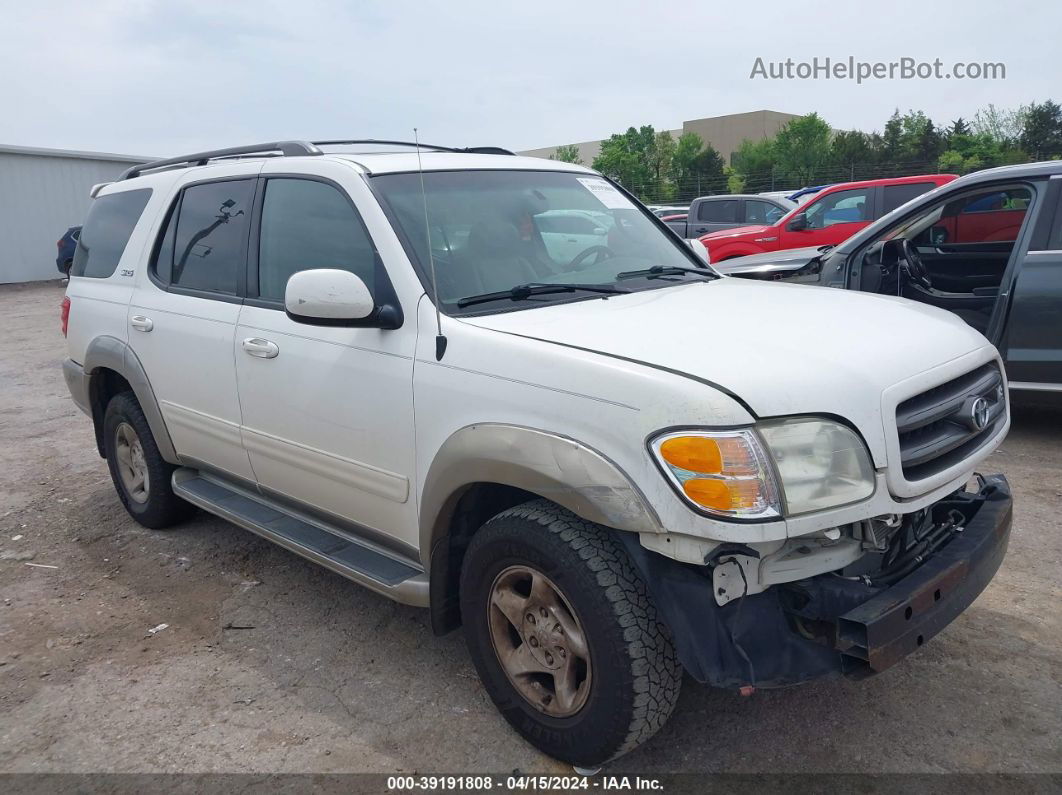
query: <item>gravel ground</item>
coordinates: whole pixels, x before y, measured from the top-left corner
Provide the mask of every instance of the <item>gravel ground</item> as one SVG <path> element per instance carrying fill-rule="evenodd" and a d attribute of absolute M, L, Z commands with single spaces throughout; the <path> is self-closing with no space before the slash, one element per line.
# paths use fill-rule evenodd
<path fill-rule="evenodd" d="M 459 633 L 434 638 L 424 611 L 395 604 L 203 512 L 174 531 L 149 531 L 134 523 L 121 508 L 93 441 L 91 423 L 71 403 L 59 368 L 66 349 L 57 327 L 61 289 L 49 285 L 0 287 L 0 633 L 0 772 L 496 772 L 570 772 L 521 741 L 494 711 L 478 681 Z M 995 580 L 971 608 L 925 648 L 877 678 L 859 682 L 832 680 L 745 698 L 686 682 L 674 717 L 649 744 L 610 766 L 609 772 L 1062 772 L 1062 544 L 1058 518 L 1062 510 L 1062 407 L 1018 404 L 1010 437 L 983 469 L 1008 475 L 1017 497 L 1011 550 Z"/>

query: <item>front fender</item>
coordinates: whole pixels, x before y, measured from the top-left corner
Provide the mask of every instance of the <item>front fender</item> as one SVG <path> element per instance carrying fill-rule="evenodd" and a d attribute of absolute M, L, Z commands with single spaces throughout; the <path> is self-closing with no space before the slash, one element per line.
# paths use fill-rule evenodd
<path fill-rule="evenodd" d="M 551 500 L 587 520 L 612 528 L 634 532 L 664 532 L 658 516 L 634 482 L 613 462 L 589 446 L 570 438 L 529 428 L 507 424 L 486 423 L 467 426 L 453 433 L 443 444 L 435 456 L 425 479 L 420 502 L 420 537 L 422 554 L 429 554 L 437 539 L 446 534 L 457 502 L 466 489 L 475 483 L 492 483 L 521 489 Z"/>

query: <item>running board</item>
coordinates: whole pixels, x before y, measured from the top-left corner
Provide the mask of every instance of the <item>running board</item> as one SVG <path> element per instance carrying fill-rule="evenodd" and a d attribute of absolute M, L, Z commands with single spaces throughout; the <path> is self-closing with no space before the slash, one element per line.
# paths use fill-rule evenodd
<path fill-rule="evenodd" d="M 353 539 L 348 533 L 319 521 L 293 512 L 258 494 L 197 470 L 185 467 L 174 471 L 172 482 L 174 493 L 204 510 L 236 524 L 358 583 L 399 602 L 419 606 L 428 606 L 428 576 L 418 567 L 383 552 L 375 546 Z"/>

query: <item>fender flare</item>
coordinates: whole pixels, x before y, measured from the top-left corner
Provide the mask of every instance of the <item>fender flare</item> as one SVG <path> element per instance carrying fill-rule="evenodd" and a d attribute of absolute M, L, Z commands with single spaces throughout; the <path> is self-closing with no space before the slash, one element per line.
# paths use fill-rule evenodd
<path fill-rule="evenodd" d="M 439 449 L 427 473 L 420 501 L 420 544 L 423 558 L 429 558 L 436 542 L 447 534 L 455 506 L 467 488 L 477 483 L 491 483 L 522 489 L 550 500 L 589 521 L 620 530 L 657 533 L 665 532 L 658 516 L 642 492 L 618 465 L 591 447 L 571 438 L 517 425 L 484 423 L 466 426 L 453 433 Z"/>
<path fill-rule="evenodd" d="M 105 368 L 118 373 L 129 383 L 144 413 L 158 448 L 164 460 L 175 465 L 181 464 L 166 426 L 157 400 L 142 363 L 127 343 L 113 336 L 103 335 L 93 339 L 87 347 L 83 369 L 89 380 L 90 403 L 95 390 L 94 382 L 99 370 Z M 101 441 L 102 415 L 98 418 L 94 417 L 97 424 L 97 440 Z"/>

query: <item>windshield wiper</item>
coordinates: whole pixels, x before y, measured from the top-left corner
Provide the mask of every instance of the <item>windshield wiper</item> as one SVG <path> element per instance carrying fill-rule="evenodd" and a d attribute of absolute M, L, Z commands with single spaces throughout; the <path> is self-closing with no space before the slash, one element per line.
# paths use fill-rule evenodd
<path fill-rule="evenodd" d="M 657 265 L 646 269 L 617 273 L 616 279 L 636 278 L 635 277 L 657 278 L 668 275 L 676 275 L 688 273 L 704 277 L 707 281 L 712 281 L 717 277 L 712 273 L 706 270 L 676 266 L 663 266 Z"/>
<path fill-rule="evenodd" d="M 477 304 L 501 300 L 522 301 L 534 295 L 541 295 L 581 291 L 605 294 L 619 294 L 630 293 L 627 289 L 601 284 L 530 283 L 515 286 L 507 290 L 468 296 L 457 300 L 457 307 L 462 308 Z"/>

